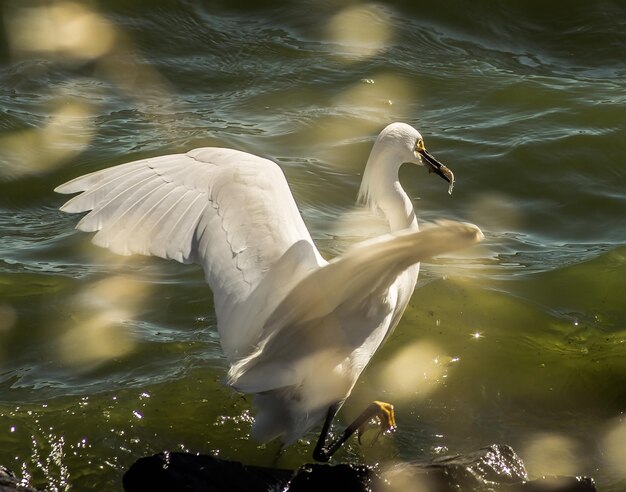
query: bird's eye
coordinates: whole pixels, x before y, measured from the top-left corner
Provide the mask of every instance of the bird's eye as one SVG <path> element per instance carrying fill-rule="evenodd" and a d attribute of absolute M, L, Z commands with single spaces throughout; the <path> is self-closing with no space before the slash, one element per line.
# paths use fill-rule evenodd
<path fill-rule="evenodd" d="M 421 139 L 421 138 L 417 140 L 415 146 L 415 151 L 424 151 L 425 149 L 425 147 L 423 139 Z"/>

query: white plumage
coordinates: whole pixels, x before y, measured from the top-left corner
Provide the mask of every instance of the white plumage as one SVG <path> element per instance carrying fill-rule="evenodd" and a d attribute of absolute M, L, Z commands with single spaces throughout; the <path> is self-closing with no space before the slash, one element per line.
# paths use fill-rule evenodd
<path fill-rule="evenodd" d="M 356 380 L 382 342 L 396 326 L 415 288 L 420 260 L 471 245 L 482 237 L 477 226 L 449 221 L 419 233 L 413 207 L 398 181 L 398 168 L 405 162 L 421 164 L 453 183 L 453 174 L 425 151 L 421 134 L 407 124 L 395 123 L 382 130 L 368 160 L 359 196 L 365 204 L 382 212 L 389 224 L 389 234 L 361 243 L 328 263 L 321 257 L 301 217 L 279 165 L 269 160 L 239 151 L 220 148 L 198 148 L 187 153 L 144 159 L 85 175 L 56 188 L 59 193 L 80 193 L 61 208 L 68 213 L 91 211 L 76 225 L 81 231 L 97 231 L 92 242 L 122 255 L 139 254 L 152 255 L 185 263 L 199 262 L 212 289 L 223 351 L 229 361 L 228 384 L 243 392 L 254 394 L 257 412 L 252 434 L 263 441 L 279 437 L 288 445 L 320 421 L 331 405 L 340 404 L 349 396 Z"/>

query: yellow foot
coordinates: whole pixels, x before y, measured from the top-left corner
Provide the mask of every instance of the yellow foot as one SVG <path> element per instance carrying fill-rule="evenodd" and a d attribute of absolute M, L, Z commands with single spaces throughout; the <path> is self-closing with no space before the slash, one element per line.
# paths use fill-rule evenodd
<path fill-rule="evenodd" d="M 380 423 L 381 431 L 382 433 L 395 430 L 397 426 L 395 416 L 394 408 L 392 404 L 385 402 L 377 401 L 372 402 L 379 407 L 379 411 L 377 415 Z"/>
<path fill-rule="evenodd" d="M 385 402 L 375 401 L 371 404 L 373 417 L 377 418 L 380 428 L 379 432 L 374 440 L 375 443 L 381 434 L 395 430 L 397 426 L 395 416 L 394 408 L 392 404 Z M 364 424 L 358 428 L 357 433 L 358 442 L 361 443 L 361 436 L 365 429 L 366 424 Z"/>

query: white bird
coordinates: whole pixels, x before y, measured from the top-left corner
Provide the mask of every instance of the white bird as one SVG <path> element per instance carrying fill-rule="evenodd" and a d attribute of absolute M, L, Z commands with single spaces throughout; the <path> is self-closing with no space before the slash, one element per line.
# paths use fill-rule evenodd
<path fill-rule="evenodd" d="M 325 462 L 348 437 L 374 415 L 379 415 L 385 429 L 395 425 L 392 405 L 376 401 L 331 446 L 325 444 L 330 424 L 371 358 L 398 323 L 416 286 L 420 261 L 473 244 L 483 237 L 476 225 L 448 221 L 419 232 L 413 205 L 398 181 L 398 170 L 403 163 L 421 164 L 453 185 L 454 175 L 426 151 L 421 133 L 405 123 L 392 123 L 380 133 L 369 156 L 359 193 L 359 201 L 383 214 L 389 225 L 389 233 L 358 244 L 334 259 L 326 261 L 317 250 L 299 212 L 282 170 L 274 161 L 226 148 L 199 148 L 186 153 L 144 159 L 88 174 L 57 187 L 57 193 L 82 193 L 68 201 L 60 210 L 73 213 L 90 211 L 76 226 L 83 231 L 97 231 L 92 242 L 122 255 L 141 254 L 200 264 L 213 294 L 222 349 L 230 365 L 226 382 L 238 391 L 254 395 L 256 414 L 251 435 L 265 442 L 279 437 L 287 447 L 326 417 L 313 457 Z"/>

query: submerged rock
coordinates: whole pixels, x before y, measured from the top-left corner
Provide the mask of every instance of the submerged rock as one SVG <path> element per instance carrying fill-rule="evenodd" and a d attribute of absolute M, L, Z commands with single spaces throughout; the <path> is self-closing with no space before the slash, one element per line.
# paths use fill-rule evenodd
<path fill-rule="evenodd" d="M 462 491 L 483 492 L 591 492 L 596 490 L 592 479 L 585 477 L 546 477 L 536 480 L 529 481 L 522 461 L 510 446 L 492 445 L 469 454 L 439 458 L 430 463 L 404 462 L 381 469 L 359 464 L 307 464 L 296 470 L 290 470 L 247 466 L 238 462 L 223 460 L 207 455 L 167 452 L 139 459 L 124 475 L 124 488 L 126 492 L 152 491 L 201 491 L 206 492 L 245 491 L 276 491 L 303 492 L 324 490 L 390 492 L 409 490 L 418 490 L 426 492 L 457 492 Z"/>
<path fill-rule="evenodd" d="M 543 477 L 530 482 L 523 462 L 511 447 L 506 445 L 492 445 L 467 454 L 437 458 L 430 463 L 410 462 L 398 464 L 389 468 L 381 474 L 387 484 L 391 485 L 390 490 L 421 490 L 432 492 L 471 491 L 480 492 L 536 492 L 592 492 L 596 490 L 593 479 L 586 477 Z"/>

